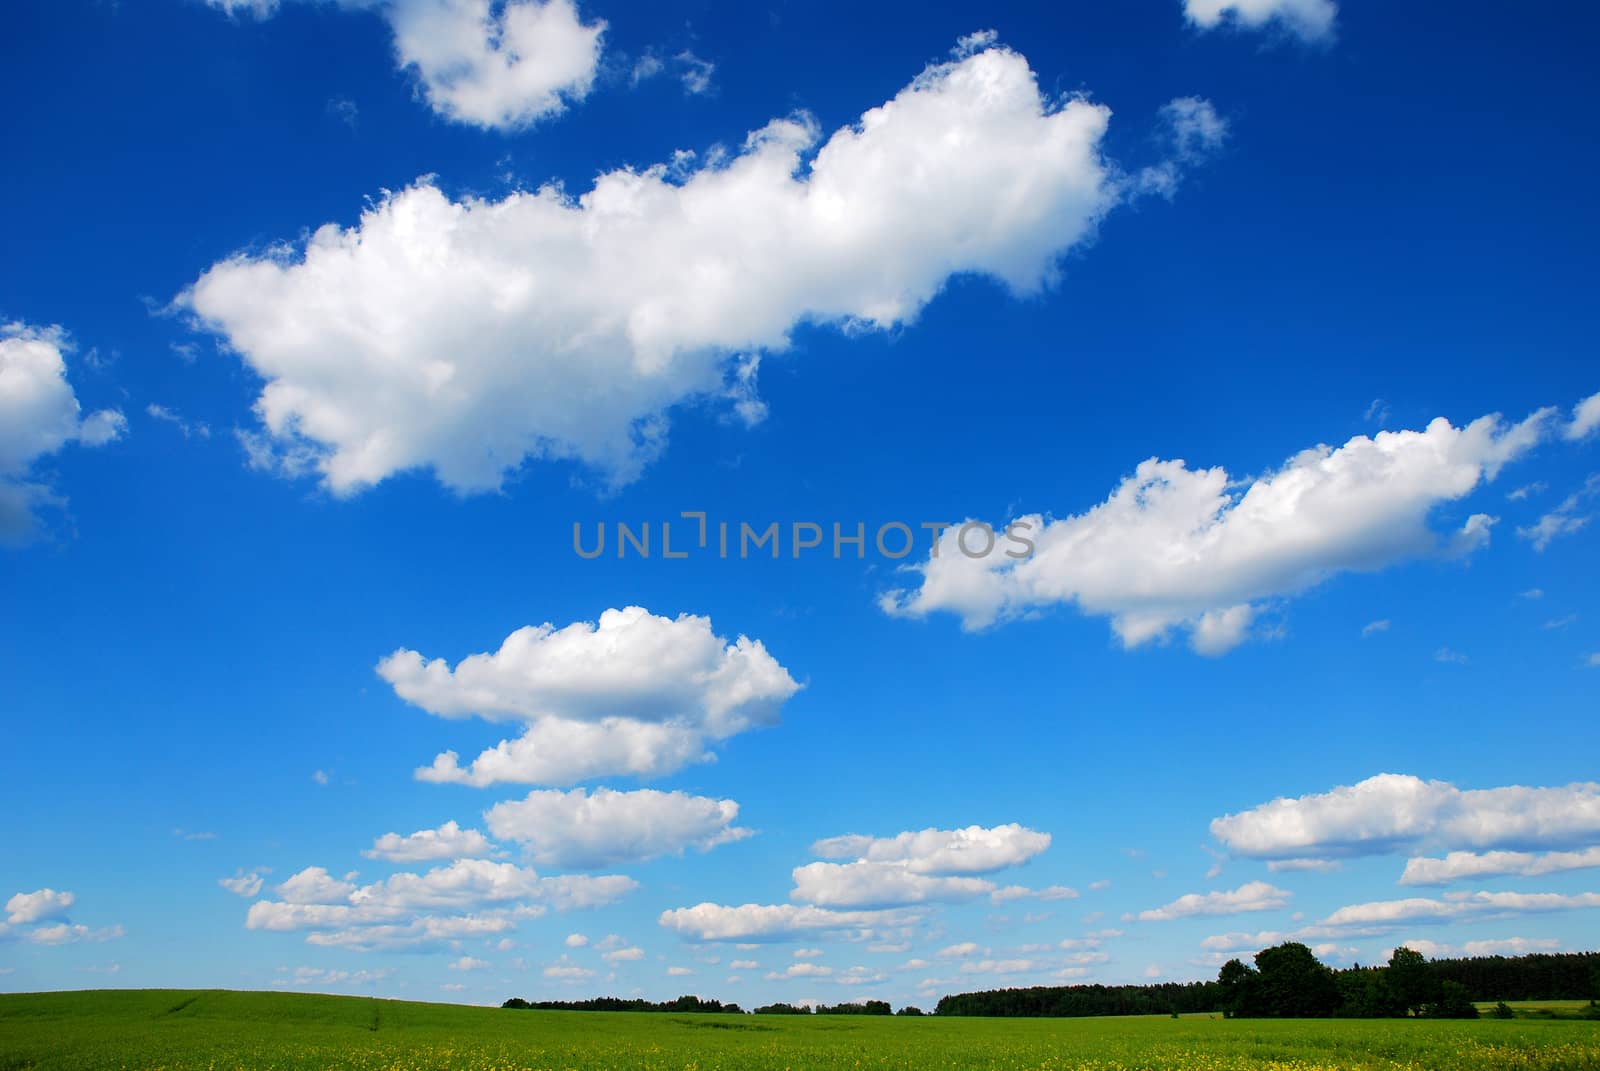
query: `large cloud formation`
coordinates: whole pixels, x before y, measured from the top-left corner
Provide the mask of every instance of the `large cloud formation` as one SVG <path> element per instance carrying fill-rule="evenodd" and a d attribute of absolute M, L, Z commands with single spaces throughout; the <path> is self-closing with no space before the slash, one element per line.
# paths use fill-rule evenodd
<path fill-rule="evenodd" d="M 926 829 L 884 838 L 854 835 L 824 839 L 813 845 L 813 851 L 825 860 L 845 860 L 807 863 L 794 869 L 792 900 L 832 908 L 901 906 L 932 902 L 960 902 L 987 895 L 999 902 L 1035 896 L 1065 898 L 1075 895 L 1071 890 L 1054 888 L 1040 892 L 1019 886 L 1000 887 L 983 875 L 1023 864 L 1049 847 L 1051 836 L 1014 823 L 990 828 L 974 826 L 954 830 Z"/>
<path fill-rule="evenodd" d="M 563 112 L 570 102 L 580 100 L 591 90 L 601 57 L 604 22 L 584 23 L 571 0 L 380 0 L 334 0 L 342 9 L 374 11 L 385 19 L 393 33 L 397 64 L 416 75 L 418 90 L 435 112 L 450 120 L 486 128 L 514 130 Z M 278 0 L 207 0 L 210 5 L 233 15 L 271 16 L 279 6 Z"/>
<path fill-rule="evenodd" d="M 531 859 L 538 864 L 588 869 L 644 860 L 667 854 L 680 854 L 689 847 L 702 851 L 749 836 L 751 831 L 733 825 L 740 809 L 736 801 L 694 796 L 680 791 L 666 792 L 644 789 L 624 793 L 601 787 L 591 794 L 580 788 L 567 792 L 537 789 L 524 799 L 501 802 L 486 811 L 485 820 L 496 838 L 521 844 Z"/>
<path fill-rule="evenodd" d="M 912 321 L 953 275 L 989 276 L 1020 295 L 1051 283 L 1061 256 L 1090 237 L 1101 217 L 1122 199 L 1172 188 L 1172 162 L 1126 176 L 1099 151 L 1111 110 L 1082 99 L 1047 99 L 1024 58 L 977 35 L 955 60 L 930 67 L 890 100 L 824 140 L 816 120 L 802 113 L 772 120 L 733 150 L 603 174 L 576 199 L 554 185 L 493 200 L 451 198 L 426 180 L 380 199 L 351 227 L 323 226 L 301 248 L 237 255 L 212 266 L 178 300 L 266 381 L 255 407 L 264 428 L 250 443 L 255 463 L 317 474 L 334 494 L 349 495 L 403 470 L 426 469 L 463 494 L 494 489 L 527 459 L 576 459 L 615 485 L 634 478 L 664 444 L 667 410 L 691 400 L 723 397 L 749 420 L 760 416 L 752 379 L 760 352 L 783 350 L 802 321 L 884 330 Z M 1190 163 L 1221 138 L 1224 126 L 1207 103 L 1186 98 L 1163 113 L 1174 160 Z"/>
<path fill-rule="evenodd" d="M 70 342 L 61 327 L 37 327 L 15 322 L 0 325 L 0 543 L 26 543 L 36 532 L 39 508 L 61 505 L 62 499 L 34 473 L 39 462 L 71 443 L 96 447 L 119 437 L 127 426 L 121 412 L 105 408 L 84 417 L 76 396 L 66 377 L 65 353 L 72 351 Z"/>
<path fill-rule="evenodd" d="M 366 886 L 333 877 L 322 867 L 307 867 L 277 886 L 278 900 L 258 900 L 247 910 L 246 925 L 248 929 L 285 932 L 306 931 L 308 944 L 362 951 L 433 947 L 452 940 L 501 934 L 516 928 L 520 920 L 541 916 L 550 906 L 562 910 L 595 907 L 613 902 L 638 887 L 632 879 L 622 875 L 561 875 L 545 877 L 530 868 L 478 859 L 463 859 L 419 873 L 402 872 Z"/>
<path fill-rule="evenodd" d="M 1381 774 L 1350 786 L 1342 786 L 1324 793 L 1275 800 L 1243 812 L 1214 819 L 1210 830 L 1234 855 L 1264 859 L 1327 858 L 1385 854 L 1427 845 L 1451 849 L 1519 849 L 1562 848 L 1600 841 L 1600 783 L 1578 783 L 1557 787 L 1510 786 L 1466 791 L 1444 781 L 1426 781 L 1410 775 Z M 1416 883 L 1475 872 L 1469 861 L 1458 858 L 1451 864 L 1418 866 Z M 1530 873 L 1569 869 L 1553 859 L 1546 870 L 1527 859 L 1502 857 L 1484 866 L 1501 864 L 1500 873 L 1513 873 L 1526 863 Z"/>
<path fill-rule="evenodd" d="M 685 614 L 675 619 L 653 615 L 641 607 L 607 610 L 597 623 L 579 622 L 557 630 L 552 624 L 518 629 L 495 652 L 469 656 L 455 667 L 404 648 L 380 661 L 376 671 L 407 701 L 438 716 L 522 722 L 526 727 L 521 738 L 501 742 L 463 769 L 455 752 L 446 752 L 418 772 L 419 779 L 484 786 L 498 782 L 560 785 L 610 775 L 660 776 L 709 757 L 707 746 L 753 727 L 775 724 L 781 707 L 800 687 L 759 641 L 741 636 L 731 643 L 713 633 L 709 618 Z"/>
<path fill-rule="evenodd" d="M 962 552 L 963 527 L 947 529 L 927 562 L 907 568 L 921 579 L 916 589 L 886 592 L 879 603 L 889 613 L 919 617 L 942 611 L 958 614 L 971 630 L 1056 605 L 1074 605 L 1087 614 L 1106 615 L 1125 646 L 1133 647 L 1184 629 L 1197 652 L 1220 655 L 1245 640 L 1263 601 L 1303 590 L 1338 572 L 1378 569 L 1404 559 L 1437 553 L 1466 553 L 1486 543 L 1495 518 L 1476 513 L 1455 531 L 1441 535 L 1430 524 L 1435 508 L 1465 497 L 1539 442 L 1553 427 L 1555 410 L 1542 410 L 1514 425 L 1490 415 L 1459 428 L 1440 417 L 1421 431 L 1395 431 L 1355 437 L 1336 450 L 1323 445 L 1300 452 L 1275 472 L 1244 482 L 1220 468 L 1192 469 L 1182 460 L 1147 459 L 1100 504 L 1085 512 L 1056 519 L 1037 514 L 1018 518 L 1036 544 L 1033 555 L 1019 559 L 996 553 L 978 559 Z"/>

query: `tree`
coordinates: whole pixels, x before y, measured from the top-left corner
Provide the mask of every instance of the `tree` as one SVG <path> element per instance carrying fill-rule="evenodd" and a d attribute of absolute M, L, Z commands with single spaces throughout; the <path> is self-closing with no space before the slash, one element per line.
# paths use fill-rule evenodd
<path fill-rule="evenodd" d="M 1393 951 L 1386 974 L 1386 982 L 1396 1001 L 1412 1015 L 1421 1014 L 1423 1008 L 1439 999 L 1440 991 L 1440 982 L 1432 967 L 1421 952 L 1402 946 Z"/>
<path fill-rule="evenodd" d="M 1341 995 L 1332 971 L 1318 960 L 1306 945 L 1296 942 L 1287 942 L 1259 952 L 1255 958 L 1262 1011 L 1266 1016 L 1289 1018 L 1319 1018 L 1332 1016 L 1341 1006 Z"/>
<path fill-rule="evenodd" d="M 1224 963 L 1219 975 L 1220 1004 L 1225 1017 L 1250 1017 L 1259 1014 L 1256 1004 L 1256 984 L 1258 980 L 1256 972 L 1236 958 Z"/>
<path fill-rule="evenodd" d="M 1425 1006 L 1422 1013 L 1426 1018 L 1445 1019 L 1475 1019 L 1479 1017 L 1479 1011 L 1471 1000 L 1468 990 L 1462 984 L 1452 981 L 1445 981 L 1440 985 L 1438 998 L 1433 1002 Z"/>

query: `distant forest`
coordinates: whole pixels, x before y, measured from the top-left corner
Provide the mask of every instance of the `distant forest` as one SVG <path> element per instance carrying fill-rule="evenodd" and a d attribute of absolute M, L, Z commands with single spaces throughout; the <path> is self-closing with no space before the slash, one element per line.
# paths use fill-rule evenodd
<path fill-rule="evenodd" d="M 1335 970 L 1322 965 L 1305 945 L 1291 942 L 1258 952 L 1251 967 L 1236 959 L 1224 965 L 1216 981 L 1143 985 L 1084 985 L 1003 989 L 950 995 L 940 1000 L 933 1014 L 944 1016 L 1003 1017 L 1064 1017 L 1212 1013 L 1242 1018 L 1279 1017 L 1476 1017 L 1476 1001 L 1600 1000 L 1600 952 L 1427 960 L 1413 949 L 1397 949 L 1387 965 Z M 531 1001 L 515 997 L 502 1004 L 504 1008 L 589 1011 L 744 1013 L 739 1005 L 685 995 L 667 1003 L 605 997 L 578 1001 Z M 922 1015 L 915 1006 L 894 1011 L 887 1002 L 873 1001 L 814 1007 L 779 1003 L 754 1008 L 756 1014 Z"/>
<path fill-rule="evenodd" d="M 1475 1017 L 1474 1002 L 1529 1000 L 1600 999 L 1600 953 L 1545 954 L 1428 960 L 1414 950 L 1398 948 L 1387 966 L 1333 970 L 1320 963 L 1304 944 L 1288 943 L 1258 952 L 1253 968 L 1235 959 L 1223 966 L 1216 982 L 1143 986 L 1086 985 L 998 990 L 951 995 L 940 1000 L 935 1014 L 970 1016 L 1081 1016 L 1180 1013 L 1220 1013 L 1233 1017 Z"/>

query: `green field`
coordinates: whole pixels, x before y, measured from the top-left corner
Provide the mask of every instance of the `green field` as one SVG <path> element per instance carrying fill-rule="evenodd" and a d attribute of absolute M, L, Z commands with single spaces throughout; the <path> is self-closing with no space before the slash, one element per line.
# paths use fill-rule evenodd
<path fill-rule="evenodd" d="M 361 1071 L 582 1071 L 648 1069 L 680 1071 L 839 1069 L 1103 1071 L 1394 1069 L 1425 1071 L 1532 1069 L 1600 1070 L 1600 1024 L 1580 1021 L 1250 1021 L 1203 1017 L 1045 1020 L 643 1014 L 513 1011 L 344 997 L 217 991 L 99 991 L 0 996 L 0 1071 L 111 1071 L 118 1068 L 187 1071 L 354 1069 Z"/>

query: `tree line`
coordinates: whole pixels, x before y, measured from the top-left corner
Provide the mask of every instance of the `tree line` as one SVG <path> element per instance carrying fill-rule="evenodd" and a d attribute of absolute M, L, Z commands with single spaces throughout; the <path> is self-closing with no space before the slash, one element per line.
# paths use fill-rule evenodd
<path fill-rule="evenodd" d="M 1236 959 L 1223 966 L 1217 981 L 1147 985 L 1084 985 L 1020 988 L 954 994 L 941 999 L 935 1011 L 939 1015 L 1043 1017 L 1209 1013 L 1243 1017 L 1473 1017 L 1477 1001 L 1600 999 L 1600 953 L 1543 954 L 1428 960 L 1412 949 L 1397 949 L 1388 965 L 1335 970 L 1323 965 L 1305 945 L 1291 942 L 1258 953 L 1253 968 Z"/>
<path fill-rule="evenodd" d="M 1429 959 L 1411 948 L 1397 948 L 1386 965 L 1332 969 L 1321 963 L 1306 945 L 1291 941 L 1256 953 L 1252 967 L 1235 958 L 1223 966 L 1216 981 L 1138 985 L 1082 985 L 1004 989 L 943 996 L 933 1014 L 945 1016 L 1006 1017 L 1068 1017 L 1208 1013 L 1243 1018 L 1286 1017 L 1304 1018 L 1477 1017 L 1476 1001 L 1600 1000 L 1600 952 Z M 524 1009 L 742 1014 L 741 1005 L 687 995 L 665 1002 L 604 997 L 578 1001 L 535 1001 L 511 997 L 501 1007 Z M 753 1009 L 756 1014 L 923 1015 L 922 1010 L 909 1006 L 896 1012 L 883 1000 L 813 1007 L 778 1002 Z"/>

